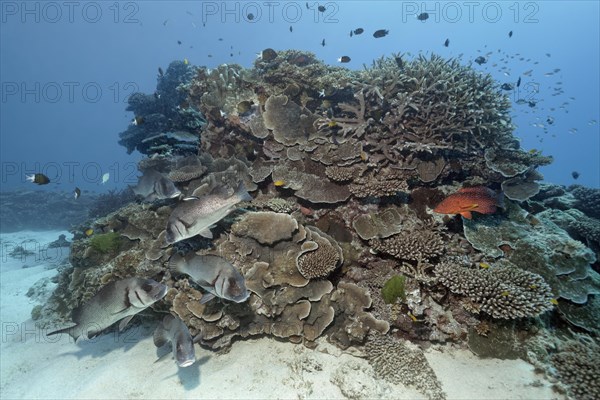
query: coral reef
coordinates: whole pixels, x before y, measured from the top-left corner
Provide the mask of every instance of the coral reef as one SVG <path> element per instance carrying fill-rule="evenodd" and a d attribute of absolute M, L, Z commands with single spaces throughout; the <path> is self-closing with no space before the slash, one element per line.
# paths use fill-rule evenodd
<path fill-rule="evenodd" d="M 535 168 L 551 163 L 551 157 L 520 149 L 510 117 L 510 102 L 490 77 L 450 58 L 399 55 L 381 59 L 359 72 L 324 65 L 311 53 L 265 49 L 249 70 L 237 65 L 221 65 L 213 69 L 174 62 L 159 75 L 156 93 L 131 95 L 128 109 L 135 113 L 135 122 L 120 134 L 120 143 L 130 152 L 137 150 L 149 156 L 138 163 L 139 171 L 154 170 L 170 178 L 184 197 L 207 195 L 215 190 L 233 192 L 241 181 L 253 197 L 213 229 L 214 239 L 194 237 L 166 246 L 164 229 L 177 199 L 135 205 L 126 193 L 108 193 L 93 210 L 92 237 L 77 234 L 72 244 L 71 267 L 61 268 L 54 294 L 35 314 L 42 325 L 64 320 L 69 311 L 110 281 L 135 276 L 151 278 L 168 285 L 168 294 L 152 309 L 177 315 L 204 346 L 215 350 L 229 347 L 233 340 L 266 335 L 314 347 L 321 336 L 343 349 L 361 345 L 379 377 L 416 386 L 429 398 L 445 398 L 421 351 L 396 338 L 425 342 L 452 342 L 485 354 L 499 342 L 497 354 L 524 358 L 533 346 L 530 337 L 541 336 L 546 329 L 584 329 L 597 335 L 600 276 L 594 269 L 598 240 L 598 191 L 581 187 L 561 188 L 539 183 L 542 178 Z M 170 270 L 167 261 L 172 253 L 220 256 L 240 272 L 251 295 L 243 304 L 216 299 L 202 304 L 203 287 Z M 502 188 L 508 198 L 505 210 L 465 219 L 442 216 L 431 210 L 458 187 Z"/>
<path fill-rule="evenodd" d="M 174 154 L 194 154 L 197 150 L 199 143 L 201 130 L 206 123 L 202 114 L 194 107 L 187 102 L 188 92 L 185 84 L 191 80 L 195 74 L 196 68 L 181 61 L 173 61 L 164 73 L 159 73 L 156 93 L 152 94 L 134 93 L 129 97 L 127 110 L 134 112 L 134 122 L 123 132 L 119 134 L 120 139 L 119 144 L 126 147 L 128 154 L 137 149 L 140 153 L 150 155 L 156 153 L 169 155 Z"/>
<path fill-rule="evenodd" d="M 502 218 L 494 215 L 481 217 L 476 221 L 464 221 L 464 234 L 475 248 L 494 258 L 504 256 L 513 263 L 523 269 L 541 275 L 558 297 L 579 304 L 586 303 L 589 294 L 600 294 L 600 275 L 591 269 L 590 265 L 596 261 L 594 253 L 580 242 L 571 239 L 566 232 L 540 214 L 532 217 L 514 203 L 508 207 L 509 218 Z"/>
<path fill-rule="evenodd" d="M 99 218 L 107 215 L 132 202 L 136 198 L 134 193 L 129 187 L 121 190 L 114 189 L 102 194 L 98 195 L 94 202 L 91 206 L 88 214 L 89 218 Z"/>

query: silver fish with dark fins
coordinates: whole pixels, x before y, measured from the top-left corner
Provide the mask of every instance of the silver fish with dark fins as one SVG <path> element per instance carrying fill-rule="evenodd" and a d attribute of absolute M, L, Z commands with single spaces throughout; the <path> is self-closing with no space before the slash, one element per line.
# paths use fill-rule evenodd
<path fill-rule="evenodd" d="M 135 194 L 143 197 L 147 201 L 159 200 L 178 197 L 182 192 L 178 189 L 177 189 L 172 181 L 162 174 L 152 169 L 144 170 L 143 176 L 139 178 L 138 184 L 132 188 Z"/>
<path fill-rule="evenodd" d="M 245 285 L 245 279 L 237 269 L 230 263 L 226 260 L 220 257 L 212 255 L 197 255 L 193 252 L 183 256 L 175 254 L 169 259 L 169 267 L 173 270 L 180 273 L 188 275 L 199 285 L 209 293 L 202 296 L 201 303 L 205 303 L 216 297 L 240 303 L 246 301 L 250 295 Z"/>
<path fill-rule="evenodd" d="M 194 343 L 190 333 L 185 323 L 175 316 L 168 314 L 163 319 L 154 332 L 153 338 L 155 346 L 160 347 L 170 342 L 172 346 L 172 351 L 175 359 L 179 367 L 184 368 L 192 365 L 195 361 L 195 354 Z"/>
<path fill-rule="evenodd" d="M 212 233 L 209 228 L 218 222 L 234 210 L 237 203 L 244 201 L 248 201 L 252 199 L 246 190 L 243 182 L 240 182 L 235 192 L 230 196 L 225 187 L 220 188 L 217 192 L 200 197 L 191 197 L 185 198 L 183 202 L 179 203 L 171 213 L 167 222 L 165 240 L 167 245 L 172 244 L 199 234 L 204 237 L 208 238 L 212 238 Z"/>
<path fill-rule="evenodd" d="M 106 285 L 85 304 L 74 309 L 72 313 L 72 319 L 76 325 L 49 333 L 48 336 L 63 333 L 67 333 L 76 340 L 82 336 L 89 338 L 93 338 L 120 319 L 119 330 L 123 330 L 134 315 L 142 311 L 164 297 L 168 287 L 151 279 L 137 278 L 128 278 L 112 282 Z"/>

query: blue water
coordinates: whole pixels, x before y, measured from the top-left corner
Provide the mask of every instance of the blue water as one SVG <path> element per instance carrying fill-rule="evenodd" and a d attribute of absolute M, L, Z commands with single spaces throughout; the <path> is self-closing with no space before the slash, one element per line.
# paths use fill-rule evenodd
<path fill-rule="evenodd" d="M 359 69 L 378 57 L 396 52 L 417 54 L 434 52 L 449 57 L 461 56 L 465 64 L 489 52 L 487 63 L 473 68 L 492 74 L 500 83 L 522 81 L 519 93 L 510 93 L 514 100 L 521 98 L 535 101 L 536 107 L 515 104 L 513 115 L 517 128 L 516 133 L 525 149 L 537 149 L 555 158 L 555 163 L 541 169 L 547 181 L 567 185 L 575 183 L 600 188 L 600 127 L 599 74 L 599 3 L 595 1 L 491 2 L 418 2 L 352 1 L 319 3 L 327 8 L 322 14 L 313 2 L 276 2 L 146 1 L 118 2 L 23 2 L 3 1 L 1 5 L 0 48 L 1 95 L 0 132 L 1 190 L 27 187 L 24 174 L 43 171 L 57 183 L 42 190 L 71 190 L 73 185 L 86 189 L 104 191 L 135 183 L 137 154 L 127 155 L 125 149 L 117 144 L 119 132 L 124 131 L 134 115 L 125 110 L 128 95 L 136 91 L 152 93 L 156 85 L 157 67 L 165 68 L 173 60 L 187 58 L 191 64 L 214 67 L 222 63 L 237 63 L 250 68 L 257 52 L 265 48 L 310 50 L 326 63 L 337 64 L 337 58 L 346 55 L 352 58 L 347 68 Z M 389 36 L 375 40 L 371 34 L 378 29 L 389 29 Z M 366 31 L 361 36 L 349 37 L 350 30 L 361 27 Z M 104 172 L 112 174 L 106 186 L 98 186 Z M 430 17 L 424 23 L 415 18 L 420 12 L 428 12 Z M 576 182 L 571 175 L 572 170 L 581 173 Z M 530 76 L 522 74 L 533 69 Z"/>

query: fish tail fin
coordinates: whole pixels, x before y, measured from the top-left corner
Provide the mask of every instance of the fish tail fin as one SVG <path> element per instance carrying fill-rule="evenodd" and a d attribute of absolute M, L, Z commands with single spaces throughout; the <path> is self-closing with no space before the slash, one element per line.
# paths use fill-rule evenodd
<path fill-rule="evenodd" d="M 26 175 L 26 180 L 30 182 L 34 182 L 35 178 L 35 174 L 31 174 L 33 175 Z"/>
<path fill-rule="evenodd" d="M 240 181 L 240 182 L 237 188 L 236 187 L 235 196 L 241 201 L 251 201 L 252 199 L 251 195 L 248 192 L 243 181 Z"/>
<path fill-rule="evenodd" d="M 178 253 L 176 252 L 169 258 L 168 263 L 168 267 L 171 271 L 180 272 L 181 264 L 182 260 L 183 262 L 183 257 Z"/>
<path fill-rule="evenodd" d="M 505 209 L 505 196 L 503 191 L 500 191 L 497 196 L 496 201 L 496 206 L 500 208 Z"/>
<path fill-rule="evenodd" d="M 154 331 L 153 338 L 154 345 L 157 347 L 161 347 L 167 343 L 167 332 L 162 323 L 163 322 L 161 322 Z"/>
<path fill-rule="evenodd" d="M 67 333 L 68 334 L 75 340 L 80 336 L 76 334 L 75 329 L 78 325 L 75 325 L 70 327 L 64 328 L 47 333 L 46 336 L 51 336 L 59 334 Z"/>

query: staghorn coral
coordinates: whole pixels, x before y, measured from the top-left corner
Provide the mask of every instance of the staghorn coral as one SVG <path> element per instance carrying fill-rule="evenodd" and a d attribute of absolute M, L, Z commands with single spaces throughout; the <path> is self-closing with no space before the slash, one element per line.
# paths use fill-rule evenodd
<path fill-rule="evenodd" d="M 371 239 L 369 242 L 370 247 L 375 251 L 391 255 L 396 258 L 403 260 L 418 261 L 424 261 L 436 258 L 443 254 L 445 245 L 443 238 L 438 232 L 422 230 L 413 232 L 405 232 L 383 239 Z"/>
<path fill-rule="evenodd" d="M 512 319 L 537 316 L 551 309 L 553 296 L 551 290 L 542 277 L 536 274 L 522 270 L 508 262 L 504 262 L 486 269 L 475 269 L 464 266 L 455 260 L 442 262 L 436 266 L 434 271 L 440 282 L 454 293 L 464 295 L 470 298 L 476 308 L 495 318 L 504 319 Z"/>
<path fill-rule="evenodd" d="M 555 369 L 557 376 L 561 382 L 567 385 L 569 395 L 578 400 L 590 400 L 600 398 L 600 380 L 597 379 L 600 375 L 600 365 L 598 361 L 600 358 L 600 346 L 590 338 L 584 343 L 578 341 L 572 340 L 561 346 L 558 352 L 551 357 L 551 362 Z"/>
<path fill-rule="evenodd" d="M 403 384 L 416 389 L 430 399 L 445 399 L 446 397 L 442 390 L 442 386 L 421 350 L 407 342 L 395 340 L 388 336 L 371 334 L 365 345 L 365 355 L 369 362 L 373 367 L 376 377 L 387 380 L 396 384 Z"/>

